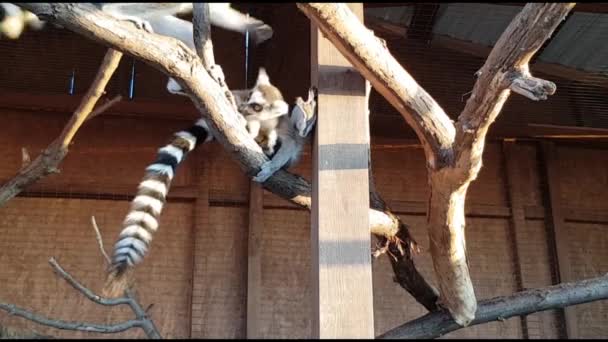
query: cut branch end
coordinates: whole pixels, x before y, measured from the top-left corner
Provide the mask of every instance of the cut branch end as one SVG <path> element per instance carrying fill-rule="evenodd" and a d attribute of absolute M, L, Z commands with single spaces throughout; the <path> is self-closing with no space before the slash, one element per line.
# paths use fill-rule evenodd
<path fill-rule="evenodd" d="M 509 88 L 513 91 L 532 100 L 537 101 L 542 100 L 546 100 L 549 95 L 553 95 L 556 91 L 556 86 L 553 82 L 530 76 L 519 75 L 513 78 Z"/>

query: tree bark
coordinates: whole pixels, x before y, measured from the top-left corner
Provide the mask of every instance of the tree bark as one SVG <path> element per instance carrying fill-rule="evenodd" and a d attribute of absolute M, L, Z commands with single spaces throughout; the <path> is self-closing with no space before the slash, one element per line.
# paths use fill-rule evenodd
<path fill-rule="evenodd" d="M 517 316 L 523 316 L 542 311 L 562 308 L 568 306 L 587 303 L 595 301 L 608 299 L 608 274 L 600 277 L 584 280 L 579 282 L 565 283 L 545 288 L 523 291 L 511 295 L 480 301 L 475 317 L 471 325 L 481 324 L 493 321 L 502 320 Z M 463 328 L 454 321 L 446 311 L 437 311 L 426 315 L 395 328 L 377 337 L 381 339 L 427 339 L 436 338 L 448 333 Z"/>
<path fill-rule="evenodd" d="M 486 134 L 512 90 L 534 100 L 544 99 L 555 92 L 555 84 L 530 76 L 528 68 L 529 60 L 549 37 L 575 4 L 529 4 L 514 19 L 499 39 L 483 67 L 478 73 L 479 77 L 464 110 L 455 125 L 438 105 L 413 79 L 390 54 L 385 45 L 355 17 L 345 4 L 319 3 L 298 3 L 300 10 L 315 23 L 338 49 L 402 115 L 418 136 L 424 148 L 427 161 L 429 183 L 431 188 L 428 215 L 428 230 L 434 267 L 440 289 L 440 303 L 446 306 L 458 324 L 466 325 L 473 319 L 476 309 L 476 300 L 469 272 L 466 256 L 464 204 L 468 187 L 480 170 Z"/>

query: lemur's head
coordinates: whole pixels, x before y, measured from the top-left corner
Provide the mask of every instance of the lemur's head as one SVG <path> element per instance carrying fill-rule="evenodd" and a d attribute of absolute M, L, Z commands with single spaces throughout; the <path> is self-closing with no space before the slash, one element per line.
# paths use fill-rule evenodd
<path fill-rule="evenodd" d="M 281 116 L 288 113 L 288 104 L 285 102 L 281 93 L 275 86 L 270 83 L 269 77 L 264 68 L 260 68 L 255 86 L 250 91 L 248 96 L 244 102 L 238 108 L 239 112 L 246 117 L 250 116 L 254 116 L 258 119 L 263 120 Z"/>
<path fill-rule="evenodd" d="M 305 101 L 300 97 L 296 98 L 296 104 L 292 110 L 290 114 L 290 119 L 292 124 L 296 129 L 301 137 L 306 137 L 310 132 L 314 126 L 316 119 L 316 88 L 309 89 L 308 99 Z"/>

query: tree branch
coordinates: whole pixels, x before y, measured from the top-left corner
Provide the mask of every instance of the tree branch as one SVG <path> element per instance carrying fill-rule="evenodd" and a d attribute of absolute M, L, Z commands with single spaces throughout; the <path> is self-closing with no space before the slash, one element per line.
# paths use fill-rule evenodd
<path fill-rule="evenodd" d="M 20 3 L 19 6 L 27 9 L 44 19 L 58 23 L 64 27 L 100 43 L 133 56 L 175 79 L 190 96 L 191 100 L 210 124 L 210 128 L 218 141 L 231 155 L 250 178 L 259 172 L 261 166 L 267 159 L 258 145 L 239 122 L 237 114 L 226 98 L 220 87 L 210 76 L 196 55 L 184 44 L 173 38 L 150 34 L 118 20 L 87 4 L 43 3 Z M 309 183 L 301 177 L 281 169 L 263 184 L 266 189 L 298 205 L 310 209 L 311 197 L 311 188 Z M 399 232 L 400 222 L 391 212 L 385 212 L 381 204 L 372 202 L 370 213 L 370 231 L 375 234 L 392 238 Z"/>
<path fill-rule="evenodd" d="M 93 332 L 110 334 L 125 331 L 132 328 L 140 327 L 141 322 L 137 320 L 131 320 L 118 324 L 108 325 L 84 322 L 71 322 L 60 320 L 51 319 L 31 312 L 11 304 L 0 303 L 0 309 L 5 311 L 10 315 L 21 317 L 39 324 L 59 329 L 66 330 Z"/>
<path fill-rule="evenodd" d="M 425 150 L 431 188 L 428 215 L 428 229 L 431 254 L 440 289 L 442 305 L 447 307 L 458 323 L 465 325 L 473 319 L 476 308 L 476 300 L 467 264 L 464 229 L 465 225 L 464 205 L 469 184 L 475 179 L 479 171 L 487 130 L 500 111 L 511 89 L 534 100 L 544 99 L 556 91 L 553 83 L 531 77 L 528 70 L 528 61 L 564 18 L 574 4 L 539 4 L 529 5 L 516 17 L 496 44 L 485 65 L 479 72 L 480 76 L 456 127 L 436 103 L 413 79 L 390 54 L 382 42 L 357 19 L 347 6 L 340 4 L 298 3 L 300 10 L 312 20 L 338 49 L 404 117 L 408 123 L 416 132 Z"/>
<path fill-rule="evenodd" d="M 136 327 L 142 328 L 148 337 L 154 339 L 160 339 L 161 337 L 152 320 L 148 317 L 143 309 L 135 299 L 128 297 L 107 299 L 94 294 L 92 291 L 81 284 L 72 276 L 60 266 L 54 258 L 50 258 L 49 263 L 57 275 L 64 279 L 67 283 L 94 303 L 106 306 L 124 305 L 128 305 L 136 315 L 136 319 L 109 325 L 85 322 L 71 322 L 47 318 L 11 304 L 0 303 L 0 309 L 6 311 L 9 315 L 13 315 L 21 317 L 39 324 L 59 329 L 67 330 L 93 332 L 109 334 L 121 332 Z"/>
<path fill-rule="evenodd" d="M 422 143 L 428 160 L 431 165 L 442 165 L 450 161 L 442 159 L 450 149 L 455 135 L 454 127 L 451 120 L 439 105 L 412 77 L 389 52 L 384 42 L 375 36 L 372 31 L 366 28 L 345 4 L 339 3 L 297 3 L 298 8 L 313 22 L 344 56 L 372 85 L 390 103 L 395 107 L 414 130 Z"/>
<path fill-rule="evenodd" d="M 608 299 L 608 274 L 600 277 L 584 280 L 579 282 L 565 283 L 545 288 L 523 291 L 507 296 L 480 301 L 475 318 L 470 325 L 476 325 L 498 320 L 505 320 L 512 317 L 529 315 L 536 312 L 562 308 L 573 305 Z M 454 321 L 446 311 L 437 311 L 408 322 L 377 337 L 381 339 L 425 339 L 436 338 L 448 333 L 463 328 Z"/>
<path fill-rule="evenodd" d="M 194 43 L 197 55 L 201 58 L 203 65 L 208 69 L 215 65 L 212 40 L 211 39 L 211 35 L 209 7 L 209 3 L 193 3 L 193 27 Z"/>
<path fill-rule="evenodd" d="M 237 119 L 238 115 L 227 99 L 223 90 L 211 77 L 197 57 L 186 45 L 172 38 L 148 34 L 116 19 L 87 4 L 37 3 L 21 3 L 19 5 L 42 17 L 58 23 L 67 28 L 103 44 L 138 58 L 176 80 L 189 95 L 194 104 L 208 121 L 215 137 L 239 164 L 249 177 L 257 174 L 263 162 L 267 160 L 261 149 L 249 135 Z M 310 210 L 311 200 L 311 188 L 309 183 L 301 177 L 281 169 L 263 184 L 265 188 L 282 197 Z M 377 201 L 372 201 L 370 211 L 370 232 L 394 240 L 396 235 L 405 225 L 401 224 L 398 218 Z M 404 272 L 419 274 L 410 260 L 411 268 Z M 429 307 L 428 298 L 422 298 L 422 304 Z M 409 283 L 408 288 L 417 288 L 419 285 Z M 410 245 L 414 245 L 414 241 L 405 241 Z M 427 292 L 432 291 L 430 287 Z"/>
<path fill-rule="evenodd" d="M 533 98 L 542 99 L 555 92 L 555 85 L 550 82 L 530 78 L 528 67 L 529 60 L 550 36 L 555 29 L 574 5 L 562 3 L 554 4 L 528 4 L 513 20 L 498 40 L 484 65 L 478 73 L 478 79 L 468 100 L 456 124 L 456 136 L 453 149 L 454 157 L 454 165 L 430 172 L 431 195 L 428 222 L 428 229 L 431 255 L 441 294 L 441 301 L 460 324 L 467 325 L 474 317 L 476 309 L 476 299 L 469 273 L 466 251 L 464 206 L 468 187 L 476 178 L 482 165 L 482 157 L 487 131 L 500 112 L 510 93 L 509 89 L 525 90 Z"/>
<path fill-rule="evenodd" d="M 21 168 L 17 174 L 0 188 L 0 207 L 9 200 L 14 197 L 30 185 L 40 179 L 50 174 L 59 172 L 58 167 L 68 153 L 68 148 L 78 130 L 86 120 L 106 110 L 119 100 L 115 99 L 103 105 L 97 110 L 92 112 L 94 106 L 102 95 L 107 84 L 117 67 L 123 54 L 110 48 L 104 58 L 97 74 L 93 82 L 82 99 L 79 105 L 66 125 L 59 137 L 52 142 L 34 161 Z"/>

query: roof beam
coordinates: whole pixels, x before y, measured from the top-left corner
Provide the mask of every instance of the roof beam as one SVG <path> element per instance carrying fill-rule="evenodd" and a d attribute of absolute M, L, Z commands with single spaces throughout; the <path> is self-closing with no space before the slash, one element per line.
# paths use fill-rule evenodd
<path fill-rule="evenodd" d="M 608 88 L 608 79 L 601 77 L 596 73 L 588 72 L 565 66 L 560 64 L 543 62 L 536 62 L 533 66 L 534 70 L 548 75 L 595 85 L 604 88 Z M 445 48 L 478 57 L 487 58 L 492 48 L 492 47 L 472 42 L 449 37 L 444 35 L 431 34 L 431 46 Z M 371 29 L 383 35 L 398 37 L 408 37 L 409 28 L 402 26 L 377 18 L 372 18 L 368 16 L 365 20 L 367 26 Z"/>
<path fill-rule="evenodd" d="M 608 80 L 604 77 L 600 77 L 595 73 L 580 70 L 555 63 L 541 62 L 537 62 L 531 66 L 536 72 L 540 72 L 548 75 L 595 85 L 604 88 L 608 88 Z M 442 35 L 434 35 L 432 41 L 431 46 L 435 46 L 453 50 L 478 57 L 487 58 L 492 48 L 479 44 Z"/>
<path fill-rule="evenodd" d="M 572 10 L 572 12 L 579 12 L 600 13 L 608 13 L 608 3 L 577 3 L 575 7 Z M 527 3 L 499 3 L 501 4 L 493 3 L 489 3 L 493 5 L 497 5 L 516 6 L 523 7 Z"/>
<path fill-rule="evenodd" d="M 435 23 L 440 4 L 436 3 L 417 3 L 414 7 L 414 13 L 409 27 L 407 31 L 407 37 L 410 39 L 414 39 L 422 41 L 430 41 L 432 38 L 432 29 Z"/>

